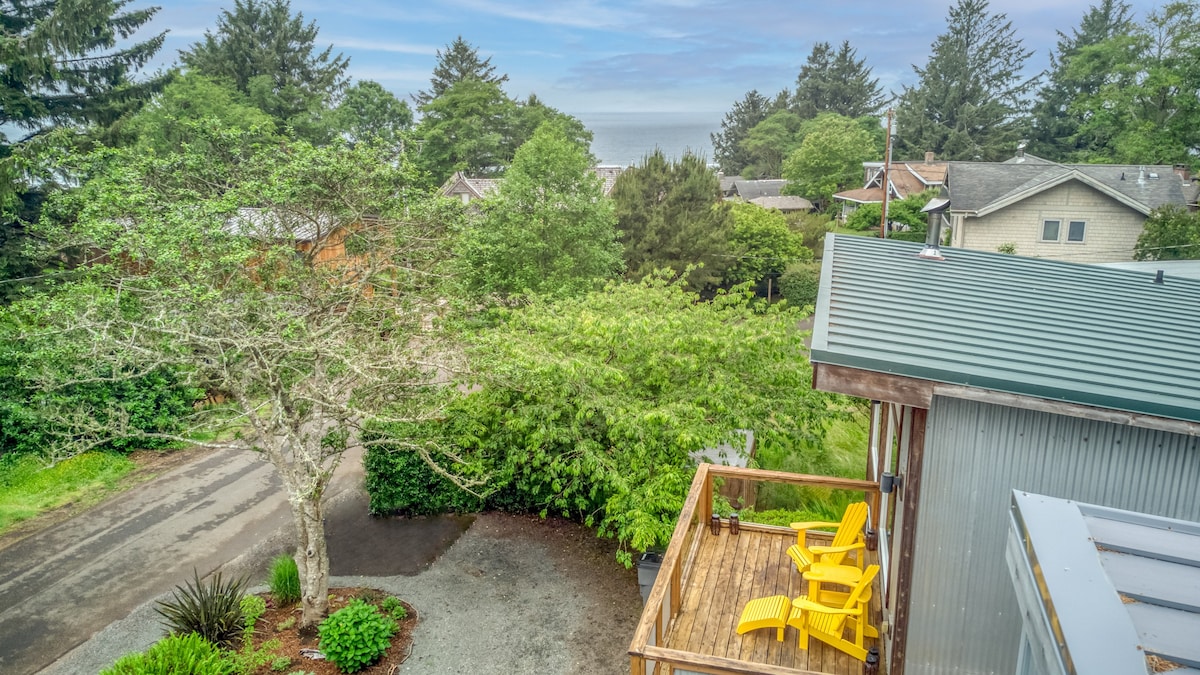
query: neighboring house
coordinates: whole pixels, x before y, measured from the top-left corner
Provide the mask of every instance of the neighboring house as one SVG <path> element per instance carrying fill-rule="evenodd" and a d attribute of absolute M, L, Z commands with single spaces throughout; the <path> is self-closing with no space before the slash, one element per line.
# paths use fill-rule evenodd
<path fill-rule="evenodd" d="M 485 198 L 498 190 L 503 178 L 475 178 L 467 177 L 462 171 L 454 173 L 441 188 L 443 196 L 460 200 L 465 204 Z M 594 167 L 590 170 L 602 180 L 602 189 L 605 196 L 610 194 L 618 176 L 624 171 L 624 167 L 603 165 Z"/>
<path fill-rule="evenodd" d="M 722 194 L 725 199 L 741 199 L 745 201 L 750 201 L 762 197 L 779 197 L 788 181 L 780 179 L 747 180 L 735 177 L 731 179 L 722 177 Z"/>
<path fill-rule="evenodd" d="M 1133 271 L 973 250 L 942 248 L 940 259 L 918 257 L 920 244 L 831 234 L 827 237 L 811 350 L 815 388 L 872 400 L 868 479 L 881 484 L 879 557 L 885 571 L 883 644 L 889 675 L 1040 673 L 1024 669 L 1023 615 L 1005 559 L 1013 490 L 1189 521 L 1200 520 L 1200 358 L 1200 281 Z M 1066 180 L 1098 191 L 1080 170 Z M 1195 597 L 1195 568 L 1187 576 Z M 1135 672 L 1103 669 L 1073 672 Z M 1083 629 L 1096 628 L 1084 615 Z"/>
<path fill-rule="evenodd" d="M 1135 245 L 1150 211 L 1167 203 L 1184 206 L 1195 199 L 1191 178 L 1186 169 L 1162 165 L 1121 165 L 1059 164 L 1024 153 L 1003 163 L 951 162 L 947 180 L 950 198 L 948 217 L 952 246 L 992 251 L 1003 249 L 1022 255 L 1080 262 L 1131 261 Z"/>
<path fill-rule="evenodd" d="M 773 209 L 778 210 L 784 213 L 789 213 L 801 211 L 806 212 L 812 211 L 814 206 L 809 200 L 798 196 L 783 195 L 779 196 L 766 196 L 758 197 L 748 200 L 748 202 L 767 209 Z"/>
<path fill-rule="evenodd" d="M 924 161 L 893 161 L 887 174 L 889 200 L 898 200 L 927 190 L 941 187 L 945 182 L 948 163 L 934 161 L 934 153 L 927 152 Z M 862 188 L 835 193 L 831 198 L 840 204 L 839 218 L 842 222 L 862 204 L 877 204 L 883 201 L 883 162 L 878 162 L 864 162 L 864 183 Z"/>

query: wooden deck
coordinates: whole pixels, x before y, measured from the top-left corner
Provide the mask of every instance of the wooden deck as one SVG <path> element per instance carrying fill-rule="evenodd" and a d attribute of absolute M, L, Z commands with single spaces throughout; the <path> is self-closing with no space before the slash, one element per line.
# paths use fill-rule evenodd
<path fill-rule="evenodd" d="M 738 535 L 730 535 L 728 520 L 723 522 L 718 535 L 709 532 L 716 479 L 804 485 L 863 493 L 872 514 L 867 525 L 877 531 L 880 499 L 879 484 L 869 481 L 700 464 L 630 646 L 631 675 L 665 675 L 697 672 L 725 675 L 860 675 L 863 663 L 813 638 L 805 651 L 798 648 L 798 630 L 786 628 L 783 642 L 777 642 L 775 629 L 763 629 L 741 636 L 736 634 L 736 623 L 746 602 L 754 598 L 774 595 L 799 596 L 808 588 L 784 552 L 796 535 L 792 529 L 743 522 Z M 873 584 L 869 621 L 880 626 L 881 585 L 878 576 Z M 809 532 L 809 543 L 827 543 L 831 534 Z M 878 673 L 889 673 L 886 655 L 882 653 Z M 877 563 L 876 553 L 867 552 L 866 563 Z M 877 639 L 867 639 L 867 648 L 878 643 Z"/>
<path fill-rule="evenodd" d="M 750 599 L 774 595 L 798 596 L 807 592 L 807 586 L 784 552 L 796 536 L 790 531 L 770 531 L 744 523 L 738 535 L 731 535 L 725 526 L 717 536 L 704 531 L 695 538 L 689 574 L 684 574 L 680 611 L 666 637 L 664 647 L 690 653 L 833 675 L 859 675 L 863 667 L 861 662 L 812 638 L 806 651 L 797 647 L 798 630 L 789 627 L 785 630 L 784 643 L 777 642 L 774 629 L 764 629 L 741 635 L 736 635 L 736 626 L 743 607 Z M 871 599 L 872 623 L 880 623 L 878 580 Z M 826 543 L 817 535 L 810 537 L 810 543 Z M 868 564 L 877 562 L 875 553 L 868 553 Z M 867 638 L 867 647 L 877 643 L 875 639 Z"/>

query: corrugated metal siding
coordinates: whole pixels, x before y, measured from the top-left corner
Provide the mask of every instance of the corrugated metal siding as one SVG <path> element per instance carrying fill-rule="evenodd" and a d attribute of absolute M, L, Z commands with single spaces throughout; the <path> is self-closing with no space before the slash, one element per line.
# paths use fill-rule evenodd
<path fill-rule="evenodd" d="M 937 396 L 930 411 L 914 565 L 914 577 L 906 665 L 906 674 L 1007 674 L 1015 672 L 1021 628 L 1015 596 L 1003 557 L 1011 488 L 1185 520 L 1200 520 L 1200 438 Z"/>
<path fill-rule="evenodd" d="M 1153 284 L 1153 274 L 963 249 L 943 249 L 944 262 L 917 258 L 921 244 L 831 234 L 827 239 L 811 354 L 812 361 L 1164 417 L 1200 422 L 1200 362 L 1193 351 L 1200 340 L 1200 281 L 1168 277 L 1165 284 Z"/>

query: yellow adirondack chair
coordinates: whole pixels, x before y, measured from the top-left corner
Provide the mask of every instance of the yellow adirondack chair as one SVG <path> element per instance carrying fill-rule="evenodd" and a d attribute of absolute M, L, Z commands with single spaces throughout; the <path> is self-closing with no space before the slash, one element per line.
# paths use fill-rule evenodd
<path fill-rule="evenodd" d="M 792 559 L 800 573 L 804 572 L 815 562 L 843 564 L 850 551 L 857 551 L 855 556 L 858 567 L 862 568 L 864 556 L 862 552 L 865 547 L 863 536 L 863 531 L 868 515 L 868 508 L 866 502 L 856 502 L 848 505 L 840 523 L 815 521 L 791 523 L 792 529 L 798 530 L 797 543 L 787 548 L 787 555 Z M 818 527 L 833 527 L 838 527 L 830 546 L 806 546 L 807 530 Z"/>
<path fill-rule="evenodd" d="M 841 607 L 831 607 L 812 601 L 806 596 L 801 596 L 793 601 L 787 625 L 800 629 L 799 649 L 807 649 L 809 636 L 819 640 L 861 661 L 865 661 L 867 654 L 864 644 L 864 637 L 878 637 L 878 631 L 868 623 L 867 609 L 871 583 L 879 571 L 879 565 L 870 565 L 865 570 L 860 581 L 852 588 Z M 848 627 L 855 634 L 852 642 L 843 636 Z"/>

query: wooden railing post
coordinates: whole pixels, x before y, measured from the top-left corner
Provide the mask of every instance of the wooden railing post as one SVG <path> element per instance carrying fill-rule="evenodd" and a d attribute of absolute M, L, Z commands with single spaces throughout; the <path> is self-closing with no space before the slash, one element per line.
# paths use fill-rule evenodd
<path fill-rule="evenodd" d="M 703 472 L 703 487 L 700 499 L 700 517 L 699 521 L 701 526 L 705 526 L 710 522 L 712 514 L 713 496 L 713 477 L 708 464 L 701 464 L 697 470 Z"/>

